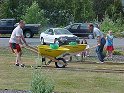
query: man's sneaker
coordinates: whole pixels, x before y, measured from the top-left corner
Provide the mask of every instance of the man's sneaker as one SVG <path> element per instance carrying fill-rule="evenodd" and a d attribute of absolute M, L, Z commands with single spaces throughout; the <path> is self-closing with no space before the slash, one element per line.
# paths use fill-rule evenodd
<path fill-rule="evenodd" d="M 15 66 L 19 66 L 19 63 L 15 63 Z"/>
<path fill-rule="evenodd" d="M 23 64 L 21 64 L 20 67 L 25 67 L 25 65 Z"/>
<path fill-rule="evenodd" d="M 105 62 L 100 61 L 99 63 L 103 64 Z"/>

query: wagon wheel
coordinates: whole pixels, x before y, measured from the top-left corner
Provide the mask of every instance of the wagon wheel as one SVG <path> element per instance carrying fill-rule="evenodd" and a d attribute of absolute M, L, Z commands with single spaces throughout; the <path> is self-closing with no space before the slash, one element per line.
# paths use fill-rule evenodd
<path fill-rule="evenodd" d="M 55 62 L 55 66 L 58 68 L 63 68 L 67 65 L 66 61 L 62 58 L 59 58 L 55 59 L 59 61 L 57 62 Z"/>
<path fill-rule="evenodd" d="M 64 54 L 63 57 L 64 58 L 66 62 L 71 62 L 72 60 L 72 56 L 68 53 L 66 54 Z"/>

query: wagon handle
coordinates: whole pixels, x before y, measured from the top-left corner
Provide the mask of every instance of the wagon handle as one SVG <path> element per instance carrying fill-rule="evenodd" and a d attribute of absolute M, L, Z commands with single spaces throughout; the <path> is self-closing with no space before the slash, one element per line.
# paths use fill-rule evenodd
<path fill-rule="evenodd" d="M 27 45 L 29 46 L 24 46 L 24 48 L 25 48 L 32 51 L 33 52 L 37 53 L 38 55 L 38 49 L 32 46 Z"/>

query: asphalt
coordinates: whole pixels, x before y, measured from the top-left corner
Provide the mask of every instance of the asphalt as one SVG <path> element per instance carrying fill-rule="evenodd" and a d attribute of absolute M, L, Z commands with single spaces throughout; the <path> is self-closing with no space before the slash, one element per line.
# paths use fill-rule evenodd
<path fill-rule="evenodd" d="M 27 43 L 30 45 L 35 46 L 40 45 L 40 39 L 36 37 L 37 38 L 26 38 Z M 114 47 L 124 47 L 124 38 L 115 38 L 114 41 Z M 0 38 L 0 47 L 5 47 L 9 46 L 9 38 Z M 96 45 L 96 39 L 86 39 L 88 43 L 91 47 L 95 45 Z M 80 40 L 82 40 L 81 38 Z"/>

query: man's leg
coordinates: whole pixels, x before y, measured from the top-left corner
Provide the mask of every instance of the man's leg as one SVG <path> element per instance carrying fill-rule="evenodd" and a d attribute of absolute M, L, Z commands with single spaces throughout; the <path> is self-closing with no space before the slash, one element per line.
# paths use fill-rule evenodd
<path fill-rule="evenodd" d="M 101 53 L 100 51 L 102 58 L 103 61 L 105 57 L 105 56 L 103 52 L 104 46 L 105 45 L 101 45 L 101 51 L 100 49 Z"/>
<path fill-rule="evenodd" d="M 101 43 L 100 48 L 101 46 L 100 51 L 101 55 L 103 62 L 105 57 L 105 56 L 103 52 L 104 46 L 106 43 L 106 39 L 104 38 L 101 39 Z"/>
<path fill-rule="evenodd" d="M 18 66 L 19 66 L 20 61 L 19 54 L 17 51 L 17 49 L 13 49 L 15 54 L 16 54 L 16 60 L 15 65 Z"/>
<path fill-rule="evenodd" d="M 16 43 L 9 43 L 11 49 L 14 54 L 15 52 L 16 58 L 16 60 L 15 65 L 18 66 L 19 66 L 18 57 L 17 55 L 18 51 L 17 53 Z"/>
<path fill-rule="evenodd" d="M 22 52 L 21 48 L 19 44 L 16 44 L 17 51 L 17 55 L 18 61 L 21 67 L 24 67 L 26 65 L 22 64 L 21 58 Z"/>
<path fill-rule="evenodd" d="M 96 52 L 99 60 L 102 62 L 104 62 L 103 57 L 102 51 L 102 47 L 101 46 L 97 46 L 96 48 Z"/>

